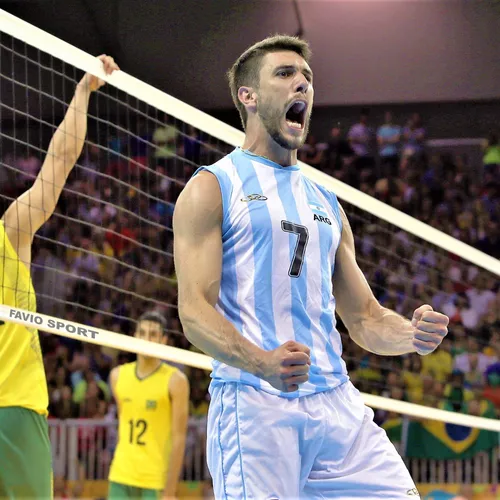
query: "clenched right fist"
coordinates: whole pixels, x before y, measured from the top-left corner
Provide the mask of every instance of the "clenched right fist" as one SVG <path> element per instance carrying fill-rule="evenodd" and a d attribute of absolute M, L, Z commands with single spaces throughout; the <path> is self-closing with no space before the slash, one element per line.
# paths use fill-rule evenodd
<path fill-rule="evenodd" d="M 289 341 L 272 351 L 266 352 L 265 356 L 263 372 L 262 378 L 279 390 L 283 392 L 292 392 L 298 390 L 299 385 L 305 382 L 309 379 L 310 353 L 310 349 L 304 345 L 293 341 Z"/>

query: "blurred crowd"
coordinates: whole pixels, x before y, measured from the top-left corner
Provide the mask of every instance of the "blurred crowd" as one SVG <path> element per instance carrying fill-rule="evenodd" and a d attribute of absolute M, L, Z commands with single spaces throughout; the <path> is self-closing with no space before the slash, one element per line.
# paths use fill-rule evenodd
<path fill-rule="evenodd" d="M 129 335 L 134 332 L 134 322 L 145 310 L 154 309 L 164 313 L 168 323 L 169 345 L 194 350 L 183 335 L 176 308 L 176 278 L 172 255 L 172 216 L 176 198 L 199 164 L 213 163 L 233 149 L 200 133 L 193 128 L 164 116 L 159 123 L 137 122 L 133 136 L 122 129 L 109 129 L 106 137 L 89 143 L 70 177 L 55 214 L 41 229 L 34 248 L 32 273 L 40 312 Z M 412 355 L 396 358 L 378 357 L 364 351 L 348 338 L 339 324 L 345 342 L 344 354 L 352 379 L 360 390 L 426 405 L 477 414 L 486 399 L 500 409 L 500 285 L 498 279 L 451 254 L 442 251 L 344 203 L 354 231 L 359 262 L 380 302 L 408 317 L 424 301 L 451 317 L 450 334 L 436 353 L 423 357 Z M 483 165 L 468 164 L 463 156 L 430 155 L 426 149 L 427 133 L 421 117 L 415 113 L 404 126 L 394 123 L 388 111 L 379 127 L 371 125 L 368 111 L 363 111 L 358 122 L 345 131 L 335 125 L 327 142 L 319 143 L 311 134 L 299 154 L 299 159 L 493 256 L 500 259 L 498 224 L 500 220 L 500 192 L 497 180 L 500 162 L 500 146 L 494 134 L 485 141 Z M 59 418 L 113 419 L 116 415 L 108 383 L 109 370 L 135 356 L 42 333 L 42 343 L 50 396 L 50 417 Z M 17 195 L 29 186 L 40 167 L 40 157 L 29 152 L 4 156 L 0 176 L 6 199 Z M 208 373 L 183 367 L 191 381 L 191 417 L 204 419 L 208 409 Z"/>
<path fill-rule="evenodd" d="M 464 155 L 438 155 L 426 150 L 427 133 L 421 117 L 416 112 L 404 126 L 394 123 L 391 112 L 385 112 L 384 122 L 377 127 L 371 125 L 369 110 L 363 110 L 358 123 L 354 124 L 345 132 L 338 126 L 333 126 L 328 142 L 318 143 L 312 134 L 299 154 L 301 160 L 312 165 L 378 199 L 496 258 L 500 258 L 500 185 L 498 177 L 500 170 L 500 145 L 498 136 L 494 133 L 484 140 L 482 164 L 470 164 Z"/>

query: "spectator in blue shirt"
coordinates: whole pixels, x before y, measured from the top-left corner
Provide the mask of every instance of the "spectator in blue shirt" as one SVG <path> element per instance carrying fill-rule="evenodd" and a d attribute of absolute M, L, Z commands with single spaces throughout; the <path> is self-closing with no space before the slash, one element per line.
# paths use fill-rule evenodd
<path fill-rule="evenodd" d="M 379 155 L 381 159 L 381 164 L 385 177 L 396 176 L 398 172 L 401 132 L 401 127 L 393 123 L 392 113 L 390 111 L 386 111 L 384 124 L 377 130 L 377 140 L 379 147 Z"/>

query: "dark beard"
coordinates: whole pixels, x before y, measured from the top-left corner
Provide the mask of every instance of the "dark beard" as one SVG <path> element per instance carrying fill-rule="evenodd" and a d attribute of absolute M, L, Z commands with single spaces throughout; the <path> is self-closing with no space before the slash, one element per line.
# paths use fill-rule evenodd
<path fill-rule="evenodd" d="M 283 110 L 273 109 L 273 107 L 265 104 L 267 103 L 263 103 L 257 107 L 257 112 L 266 130 L 272 139 L 281 147 L 288 150 L 296 150 L 303 146 L 306 140 L 308 134 L 311 114 L 305 117 L 305 129 L 301 140 L 297 142 L 297 139 L 292 142 L 286 139 L 283 135 L 280 129 L 280 124 L 283 117 Z"/>
<path fill-rule="evenodd" d="M 301 143 L 299 147 L 297 147 L 295 143 L 291 143 L 285 139 L 285 138 L 278 129 L 273 131 L 270 130 L 266 127 L 267 130 L 273 140 L 280 146 L 285 149 L 289 150 L 293 150 L 297 149 L 302 146 L 305 141 L 301 141 Z"/>

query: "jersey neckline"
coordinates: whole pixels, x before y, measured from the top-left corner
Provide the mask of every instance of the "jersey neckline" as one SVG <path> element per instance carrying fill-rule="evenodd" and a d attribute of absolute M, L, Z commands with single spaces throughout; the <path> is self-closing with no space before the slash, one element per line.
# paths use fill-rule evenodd
<path fill-rule="evenodd" d="M 143 381 L 149 378 L 156 373 L 161 369 L 163 363 L 160 362 L 160 363 L 157 368 L 147 375 L 143 377 L 140 377 L 137 370 L 138 366 L 137 367 L 137 362 L 135 362 L 134 371 L 135 376 L 139 381 Z"/>
<path fill-rule="evenodd" d="M 288 166 L 283 166 L 264 157 L 253 153 L 247 150 L 237 146 L 235 152 L 243 155 L 258 162 L 282 171 L 295 171 L 300 170 L 299 164 Z"/>

